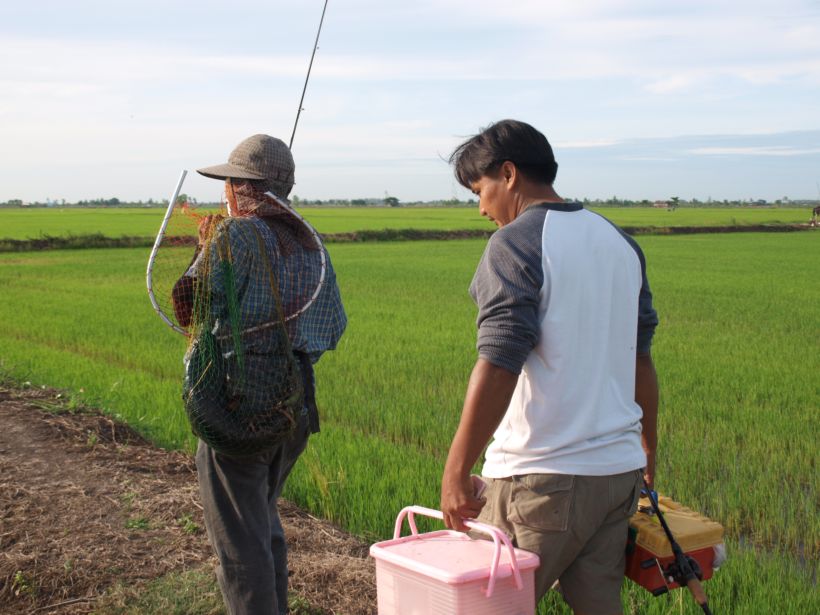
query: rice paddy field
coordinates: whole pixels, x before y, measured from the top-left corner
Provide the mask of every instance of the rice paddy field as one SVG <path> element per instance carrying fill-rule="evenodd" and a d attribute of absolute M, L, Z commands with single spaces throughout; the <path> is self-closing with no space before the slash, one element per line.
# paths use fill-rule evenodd
<path fill-rule="evenodd" d="M 164 208 L 42 208 L 38 209 L 0 209 L 0 239 L 27 239 L 49 236 L 79 235 L 97 233 L 111 237 L 155 235 L 164 214 Z M 401 208 L 350 208 L 301 208 L 301 213 L 323 233 L 337 233 L 357 231 L 408 228 L 431 230 L 492 229 L 492 224 L 476 215 L 476 208 L 411 207 Z M 811 219 L 809 208 L 680 208 L 673 212 L 662 209 L 644 208 L 603 208 L 598 210 L 616 223 L 625 226 L 707 226 L 805 223 Z"/>
<path fill-rule="evenodd" d="M 820 233 L 801 232 L 640 237 L 661 322 L 652 351 L 662 385 L 657 489 L 725 524 L 730 559 L 705 587 L 714 613 L 820 613 L 817 579 L 820 568 L 820 480 L 818 471 L 820 352 Z M 475 359 L 475 308 L 466 291 L 485 241 L 462 240 L 330 245 L 350 323 L 338 349 L 325 355 L 316 370 L 323 427 L 295 468 L 284 496 L 372 541 L 391 535 L 396 513 L 408 503 L 437 507 L 439 479 L 449 443 L 456 427 L 469 372 Z M 22 381 L 63 388 L 79 402 L 97 405 L 129 422 L 162 446 L 192 449 L 193 443 L 180 400 L 184 338 L 168 329 L 152 311 L 143 286 L 148 250 L 127 248 L 0 255 L 0 372 Z M 305 210 L 322 233 L 394 225 L 422 228 L 486 228 L 473 210 Z M 39 225 L 0 212 L 1 236 L 29 237 L 31 233 L 84 232 L 103 212 L 13 212 L 41 217 Z M 785 220 L 790 210 L 612 211 L 603 212 L 622 224 L 662 224 L 635 220 L 647 213 L 664 221 L 692 215 L 709 225 L 734 216 L 739 223 Z M 701 612 L 681 590 L 657 599 L 628 582 L 624 590 L 624 612 L 635 614 L 692 614 Z M 150 234 L 159 221 L 159 210 L 106 212 L 104 233 Z M 541 613 L 569 613 L 554 596 L 541 605 Z M 83 230 L 64 223 L 87 216 Z"/>

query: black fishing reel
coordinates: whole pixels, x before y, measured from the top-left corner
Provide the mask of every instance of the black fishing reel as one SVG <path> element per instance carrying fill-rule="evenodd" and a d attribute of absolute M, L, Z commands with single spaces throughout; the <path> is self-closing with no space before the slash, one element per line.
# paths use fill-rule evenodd
<path fill-rule="evenodd" d="M 703 580 L 703 574 L 700 566 L 697 560 L 685 554 L 684 557 L 688 566 L 688 570 L 676 560 L 670 563 L 663 571 L 664 576 L 669 583 L 674 582 L 682 587 L 686 587 L 690 579 L 692 574 L 699 580 Z"/>
<path fill-rule="evenodd" d="M 712 615 L 707 602 L 707 598 L 700 583 L 703 577 L 702 569 L 695 559 L 684 553 L 676 541 L 659 507 L 657 493 L 651 489 L 644 479 L 644 489 L 641 493 L 649 498 L 652 510 L 656 515 L 668 539 L 674 555 L 674 560 L 664 569 L 660 566 L 660 562 L 656 561 L 667 583 L 674 582 L 681 587 L 687 587 L 692 594 L 698 604 L 706 615 Z M 668 585 L 652 592 L 656 596 L 668 591 Z"/>
<path fill-rule="evenodd" d="M 646 569 L 655 567 L 656 566 L 665 584 L 649 590 L 656 597 L 667 593 L 670 589 L 670 585 L 674 583 L 683 588 L 687 587 L 688 582 L 692 575 L 700 581 L 703 577 L 702 569 L 696 559 L 684 554 L 685 563 L 680 563 L 676 560 L 670 562 L 664 567 L 657 558 L 651 558 L 641 562 L 641 568 Z M 690 570 L 685 570 L 687 565 Z"/>

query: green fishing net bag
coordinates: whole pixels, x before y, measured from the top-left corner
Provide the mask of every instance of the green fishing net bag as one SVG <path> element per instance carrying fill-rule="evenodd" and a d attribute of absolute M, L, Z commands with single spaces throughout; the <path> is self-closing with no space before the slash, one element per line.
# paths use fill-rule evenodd
<path fill-rule="evenodd" d="M 193 433 L 217 452 L 230 456 L 249 456 L 271 449 L 292 435 L 304 403 L 304 389 L 299 363 L 293 353 L 284 320 L 269 244 L 271 236 L 265 234 L 266 228 L 253 220 L 229 218 L 223 221 L 205 244 L 197 272 L 191 342 L 187 353 L 183 392 L 184 405 Z"/>

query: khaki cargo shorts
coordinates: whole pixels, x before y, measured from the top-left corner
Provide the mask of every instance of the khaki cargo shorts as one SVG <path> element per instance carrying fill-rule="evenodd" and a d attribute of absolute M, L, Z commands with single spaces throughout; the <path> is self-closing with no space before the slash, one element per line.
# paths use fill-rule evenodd
<path fill-rule="evenodd" d="M 636 510 L 642 484 L 642 472 L 638 470 L 611 476 L 591 476 L 544 474 L 531 474 L 498 479 L 483 478 L 488 485 L 484 493 L 487 501 L 477 520 L 496 526 L 507 534 L 517 547 L 537 553 L 542 561 L 534 574 L 537 601 L 558 581 L 565 600 L 574 611 L 590 615 L 608 615 L 621 612 L 620 591 L 624 575 L 628 520 Z"/>

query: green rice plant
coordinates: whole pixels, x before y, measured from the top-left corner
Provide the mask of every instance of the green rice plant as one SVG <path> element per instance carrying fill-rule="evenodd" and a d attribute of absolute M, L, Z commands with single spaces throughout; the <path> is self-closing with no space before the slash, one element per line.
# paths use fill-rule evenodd
<path fill-rule="evenodd" d="M 33 239 L 45 236 L 87 235 L 97 233 L 110 237 L 156 235 L 164 214 L 164 209 L 158 208 L 39 208 L 35 209 L 0 209 L 0 218 L 3 222 L 0 238 L 19 239 Z"/>
<path fill-rule="evenodd" d="M 817 389 L 820 286 L 815 282 L 820 245 L 814 233 L 784 234 L 701 235 L 639 238 L 649 262 L 649 275 L 661 321 L 653 349 L 662 387 L 658 490 L 720 521 L 726 527 L 731 559 L 707 587 L 716 612 L 818 612 L 816 585 L 820 547 L 819 483 L 817 469 L 818 400 Z M 391 535 L 394 518 L 402 507 L 413 503 L 437 507 L 440 473 L 457 422 L 469 372 L 475 359 L 475 308 L 466 291 L 485 242 L 458 241 L 333 245 L 330 249 L 351 323 L 338 348 L 318 363 L 317 376 L 322 425 L 289 479 L 285 496 L 373 541 Z M 0 368 L 19 380 L 62 387 L 122 418 L 165 447 L 193 447 L 180 399 L 184 338 L 168 330 L 152 312 L 142 287 L 146 250 L 121 249 L 0 256 L 0 319 Z M 658 600 L 631 588 L 624 598 L 632 613 L 693 613 L 682 591 Z"/>
<path fill-rule="evenodd" d="M 0 209 L 0 239 L 34 239 L 46 236 L 59 237 L 98 234 L 107 237 L 152 237 L 156 235 L 165 211 L 161 208 L 40 208 L 36 209 Z M 345 233 L 368 230 L 400 229 L 449 230 L 494 230 L 494 225 L 479 216 L 477 207 L 423 207 L 389 208 L 382 207 L 300 208 L 301 213 L 322 233 Z M 618 224 L 625 226 L 645 227 L 750 225 L 755 224 L 791 224 L 808 222 L 811 216 L 809 208 L 684 208 L 671 212 L 661 209 L 632 207 L 628 208 L 600 208 L 600 212 Z"/>

